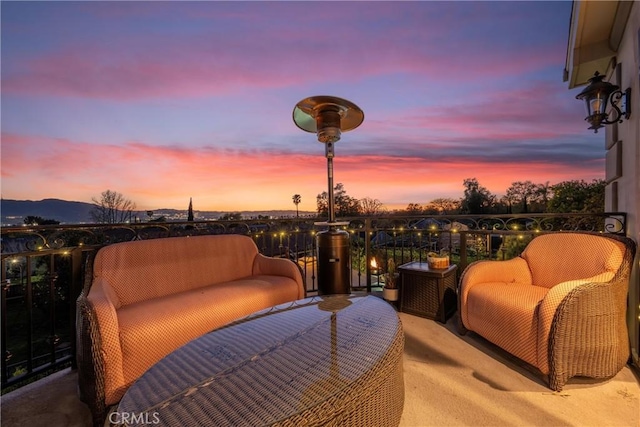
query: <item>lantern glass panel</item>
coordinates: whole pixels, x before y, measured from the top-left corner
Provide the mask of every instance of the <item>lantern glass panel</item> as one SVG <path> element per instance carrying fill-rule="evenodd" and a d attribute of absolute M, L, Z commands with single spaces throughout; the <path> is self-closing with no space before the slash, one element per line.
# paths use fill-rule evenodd
<path fill-rule="evenodd" d="M 596 114 L 603 114 L 606 112 L 607 98 L 607 94 L 602 91 L 598 91 L 594 96 L 590 98 L 587 104 L 587 112 L 588 116 Z"/>

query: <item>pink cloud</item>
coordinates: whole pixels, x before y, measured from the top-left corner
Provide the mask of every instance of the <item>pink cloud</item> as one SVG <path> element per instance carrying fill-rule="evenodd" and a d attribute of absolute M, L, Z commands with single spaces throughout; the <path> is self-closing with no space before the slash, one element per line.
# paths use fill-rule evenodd
<path fill-rule="evenodd" d="M 302 194 L 301 210 L 315 210 L 315 197 L 326 190 L 326 160 L 320 155 L 271 153 L 155 146 L 140 142 L 131 142 L 121 146 L 107 143 L 90 143 L 2 133 L 3 150 L 2 171 L 4 198 L 37 199 L 52 197 L 89 202 L 106 189 L 117 191 L 136 202 L 139 209 L 182 208 L 192 196 L 200 209 L 215 210 L 274 209 L 291 208 L 291 195 Z M 454 157 L 432 161 L 419 158 L 360 155 L 336 157 L 334 165 L 334 180 L 344 184 L 348 194 L 358 198 L 374 197 L 391 206 L 405 205 L 411 202 L 424 203 L 437 197 L 461 198 L 464 178 L 475 177 L 493 193 L 502 193 L 515 180 L 527 179 L 536 182 L 558 182 L 570 179 L 590 179 L 602 177 L 603 166 L 597 162 L 573 168 L 541 163 L 527 164 L 524 171 L 522 164 L 505 162 L 497 168 L 478 161 L 460 161 Z"/>

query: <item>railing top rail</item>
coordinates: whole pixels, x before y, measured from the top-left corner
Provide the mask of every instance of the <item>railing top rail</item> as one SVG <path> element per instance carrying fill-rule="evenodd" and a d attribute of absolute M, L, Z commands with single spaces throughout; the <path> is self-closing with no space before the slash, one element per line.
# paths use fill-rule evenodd
<path fill-rule="evenodd" d="M 146 227 L 155 227 L 162 228 L 170 226 L 223 225 L 246 223 L 256 224 L 279 223 L 312 223 L 318 221 L 318 217 L 306 217 L 292 218 L 284 217 L 282 218 L 254 218 L 231 220 L 218 220 L 170 221 L 156 222 L 152 221 L 144 222 L 130 222 L 109 224 L 99 223 L 66 224 L 46 225 L 26 225 L 4 226 L 0 227 L 0 234 L 23 232 L 83 229 L 118 227 L 129 227 L 133 228 Z M 613 218 L 620 217 L 626 219 L 627 212 L 574 212 L 570 213 L 486 214 L 393 214 L 340 217 L 341 221 L 361 221 L 369 219 L 374 220 L 412 220 L 423 219 L 446 220 L 467 219 L 471 220 L 484 219 L 513 219 L 568 218 Z"/>

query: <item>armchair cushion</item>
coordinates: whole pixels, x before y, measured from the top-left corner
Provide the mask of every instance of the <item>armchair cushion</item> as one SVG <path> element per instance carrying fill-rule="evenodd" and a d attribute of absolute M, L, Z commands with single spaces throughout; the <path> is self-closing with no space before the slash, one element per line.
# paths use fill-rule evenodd
<path fill-rule="evenodd" d="M 467 315 L 468 323 L 474 326 L 474 331 L 507 351 L 531 364 L 536 365 L 537 361 L 537 319 L 538 305 L 549 289 L 527 284 L 516 283 L 487 282 L 474 288 L 473 296 L 467 305 Z"/>

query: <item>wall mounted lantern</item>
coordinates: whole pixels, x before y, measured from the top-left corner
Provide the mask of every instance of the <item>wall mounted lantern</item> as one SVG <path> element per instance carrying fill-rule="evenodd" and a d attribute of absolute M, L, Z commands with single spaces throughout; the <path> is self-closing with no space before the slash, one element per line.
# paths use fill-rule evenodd
<path fill-rule="evenodd" d="M 604 76 L 601 75 L 596 71 L 593 77 L 589 79 L 589 85 L 580 93 L 575 98 L 585 101 L 587 117 L 584 119 L 590 123 L 589 129 L 593 129 L 595 134 L 604 125 L 623 122 L 623 118 L 628 120 L 630 115 L 630 105 L 631 88 L 627 88 L 623 93 L 619 88 L 619 86 L 603 81 Z M 611 113 L 607 112 L 609 101 L 611 105 Z M 623 105 L 621 110 L 621 101 L 624 97 Z"/>

